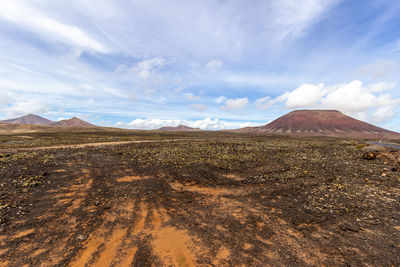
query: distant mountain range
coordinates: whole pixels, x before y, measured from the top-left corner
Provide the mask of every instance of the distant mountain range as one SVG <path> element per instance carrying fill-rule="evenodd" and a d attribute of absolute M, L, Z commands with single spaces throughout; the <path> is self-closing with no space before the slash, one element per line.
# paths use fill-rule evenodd
<path fill-rule="evenodd" d="M 83 127 L 81 128 L 90 127 L 99 127 L 95 125 L 94 125 L 75 117 L 68 119 L 55 122 L 34 114 L 29 114 L 24 116 L 12 119 L 1 121 L 1 122 L 17 124 L 39 125 L 47 126 L 62 127 Z"/>
<path fill-rule="evenodd" d="M 163 131 L 203 131 L 199 128 L 194 128 L 183 125 L 179 125 L 175 127 L 169 126 L 162 127 L 158 130 Z"/>
<path fill-rule="evenodd" d="M 400 138 L 400 134 L 395 132 L 384 129 L 362 121 L 355 119 L 335 110 L 296 110 L 298 111 L 293 111 L 263 126 L 241 128 L 233 132 L 246 133 L 271 134 L 278 135 L 307 136 L 326 136 L 352 138 L 369 138 L 373 139 L 388 138 Z"/>
<path fill-rule="evenodd" d="M 268 124 L 257 127 L 249 127 L 228 131 L 248 135 L 252 134 L 263 135 L 279 135 L 302 136 L 322 136 L 346 138 L 385 139 L 400 139 L 400 133 L 387 130 L 359 120 L 350 117 L 336 110 L 297 110 L 280 117 Z M 0 134 L 49 131 L 58 131 L 73 128 L 79 131 L 85 131 L 85 129 L 90 129 L 94 131 L 130 131 L 125 129 L 101 127 L 91 124 L 75 117 L 70 119 L 55 122 L 33 114 L 29 114 L 18 118 L 0 121 Z M 168 126 L 157 129 L 160 131 L 184 131 L 188 132 L 201 131 L 199 128 L 194 128 L 183 125 L 174 127 Z"/>

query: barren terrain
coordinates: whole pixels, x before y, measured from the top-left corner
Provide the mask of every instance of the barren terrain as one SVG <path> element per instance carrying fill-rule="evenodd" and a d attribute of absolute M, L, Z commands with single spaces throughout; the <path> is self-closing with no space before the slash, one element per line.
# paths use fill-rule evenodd
<path fill-rule="evenodd" d="M 199 134 L 127 136 L 109 133 L 105 135 L 77 134 L 73 135 L 51 134 L 47 135 L 5 136 L 1 138 L 0 169 L 0 266 L 279 266 L 400 266 L 400 152 L 383 148 L 367 160 L 363 141 L 331 139 L 299 139 L 283 137 L 253 137 Z M 79 144 L 78 140 L 93 144 L 89 146 Z"/>

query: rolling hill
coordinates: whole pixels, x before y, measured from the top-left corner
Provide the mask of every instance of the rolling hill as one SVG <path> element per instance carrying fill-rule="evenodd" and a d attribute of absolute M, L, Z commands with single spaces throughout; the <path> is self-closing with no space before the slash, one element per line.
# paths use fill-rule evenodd
<path fill-rule="evenodd" d="M 80 127 L 84 128 L 91 127 L 98 127 L 98 126 L 91 124 L 78 118 L 74 117 L 73 118 L 59 121 L 55 122 L 53 122 L 50 124 L 51 126 L 62 127 Z"/>
<path fill-rule="evenodd" d="M 4 120 L 5 121 L 0 121 L 2 123 L 19 124 L 34 125 L 53 126 L 60 127 L 83 127 L 81 128 L 90 127 L 98 127 L 98 126 L 91 124 L 76 117 L 70 118 L 72 119 L 68 119 L 57 121 L 55 122 L 37 115 L 33 114 L 29 114 L 24 116 L 12 119 Z"/>
<path fill-rule="evenodd" d="M 12 119 L 2 121 L 2 122 L 9 123 L 21 124 L 40 125 L 49 125 L 53 123 L 53 121 L 47 119 L 37 115 L 31 114 L 29 114 L 24 116 Z"/>
<path fill-rule="evenodd" d="M 89 128 L 90 128 L 96 131 L 116 131 L 116 128 L 105 127 L 101 127 L 94 125 L 82 120 L 75 117 L 68 119 L 55 122 L 34 114 L 29 114 L 24 116 L 13 119 L 5 120 L 0 122 L 0 135 L 9 134 L 31 133 L 38 132 L 44 132 L 67 131 L 71 131 L 73 127 L 73 131 L 84 131 Z"/>

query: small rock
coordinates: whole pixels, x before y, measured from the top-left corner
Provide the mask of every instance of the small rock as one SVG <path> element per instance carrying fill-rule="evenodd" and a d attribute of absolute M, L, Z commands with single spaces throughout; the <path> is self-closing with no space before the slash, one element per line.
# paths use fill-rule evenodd
<path fill-rule="evenodd" d="M 87 237 L 81 234 L 79 234 L 76 238 L 76 240 L 83 241 L 87 239 Z"/>
<path fill-rule="evenodd" d="M 363 159 L 370 160 L 376 159 L 376 154 L 371 152 L 367 152 L 363 154 Z"/>
<path fill-rule="evenodd" d="M 394 172 L 398 171 L 398 168 L 394 167 L 390 170 Z"/>
<path fill-rule="evenodd" d="M 382 173 L 381 176 L 382 177 L 386 177 L 388 175 L 386 173 Z"/>

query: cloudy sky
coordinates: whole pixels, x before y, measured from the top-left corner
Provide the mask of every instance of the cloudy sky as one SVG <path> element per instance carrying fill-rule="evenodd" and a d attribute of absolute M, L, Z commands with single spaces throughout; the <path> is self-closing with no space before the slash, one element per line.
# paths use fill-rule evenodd
<path fill-rule="evenodd" d="M 214 130 L 264 124 L 294 109 L 337 109 L 348 115 L 400 132 L 400 1 L 386 0 L 225 0 L 192 0 L 109 0 L 1 0 L 0 16 L 0 120 L 33 113 L 55 120 L 75 116 L 100 125 L 147 129 L 180 124 Z"/>

